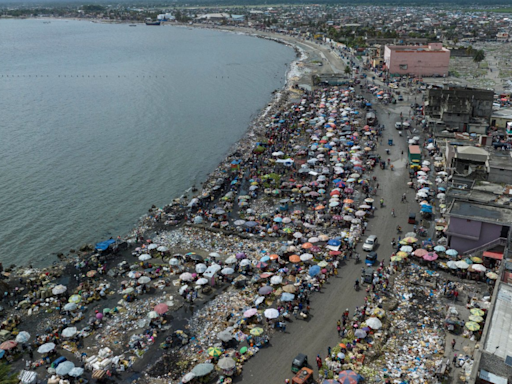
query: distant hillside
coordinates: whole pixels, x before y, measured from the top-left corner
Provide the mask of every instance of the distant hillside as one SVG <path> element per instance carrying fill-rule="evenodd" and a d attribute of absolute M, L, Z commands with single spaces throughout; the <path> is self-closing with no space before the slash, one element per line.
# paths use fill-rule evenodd
<path fill-rule="evenodd" d="M 427 3 L 423 0 L 386 0 L 382 1 L 360 0 L 288 0 L 284 1 L 274 0 L 156 0 L 121 0 L 118 2 L 114 2 L 107 0 L 86 1 L 82 0 L 24 0 L 20 1 L 12 0 L 0 0 L 0 4 L 18 7 L 33 7 L 39 5 L 43 5 L 46 7 L 61 7 L 67 4 L 77 5 L 77 3 L 84 4 L 120 4 L 159 7 L 165 7 L 173 4 L 180 5 L 194 5 L 192 6 L 205 5 L 209 6 L 218 5 L 240 5 L 244 6 L 255 5 L 263 5 L 267 4 L 271 5 L 316 4 L 349 5 L 355 6 L 360 5 L 399 6 L 439 6 L 444 8 L 448 8 L 456 6 L 463 6 L 469 9 L 475 9 L 482 10 L 482 7 L 505 5 L 510 5 L 510 0 L 481 0 L 476 3 L 472 0 L 431 0 Z"/>

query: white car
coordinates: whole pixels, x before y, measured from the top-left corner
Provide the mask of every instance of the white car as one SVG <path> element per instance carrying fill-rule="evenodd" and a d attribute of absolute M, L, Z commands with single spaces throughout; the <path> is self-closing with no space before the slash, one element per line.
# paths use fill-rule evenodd
<path fill-rule="evenodd" d="M 400 130 L 401 128 L 402 130 L 402 123 L 400 122 L 396 122 L 395 124 L 395 128 Z"/>
<path fill-rule="evenodd" d="M 372 251 L 377 243 L 377 236 L 373 235 L 370 235 L 366 240 L 363 245 L 362 248 L 364 251 L 368 251 L 368 252 Z"/>

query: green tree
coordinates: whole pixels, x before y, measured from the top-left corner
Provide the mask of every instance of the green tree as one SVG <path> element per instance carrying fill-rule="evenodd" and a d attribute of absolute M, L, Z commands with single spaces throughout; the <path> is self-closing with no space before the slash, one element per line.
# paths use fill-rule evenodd
<path fill-rule="evenodd" d="M 344 72 L 346 75 L 350 75 L 352 71 L 351 69 L 347 64 L 344 70 Z"/>
<path fill-rule="evenodd" d="M 473 55 L 473 60 L 478 64 L 478 68 L 479 67 L 481 60 L 482 62 L 485 58 L 485 51 L 482 49 L 475 51 Z"/>
<path fill-rule="evenodd" d="M 15 373 L 12 373 L 10 367 L 5 362 L 1 362 L 0 365 L 0 384 L 17 384 L 19 381 Z"/>

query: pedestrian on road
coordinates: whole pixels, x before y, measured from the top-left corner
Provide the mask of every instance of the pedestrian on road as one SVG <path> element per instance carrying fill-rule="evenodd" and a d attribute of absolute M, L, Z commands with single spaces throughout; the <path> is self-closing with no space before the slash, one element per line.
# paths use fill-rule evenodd
<path fill-rule="evenodd" d="M 327 350 L 328 350 L 328 355 L 330 358 L 331 354 L 331 347 L 329 346 Z"/>
<path fill-rule="evenodd" d="M 454 339 L 453 338 L 451 342 L 452 350 L 453 350 L 456 344 L 456 340 Z"/>
<path fill-rule="evenodd" d="M 318 369 L 322 369 L 321 368 L 323 364 L 322 363 L 322 361 L 319 355 L 317 355 L 316 360 Z"/>
<path fill-rule="evenodd" d="M 456 365 L 457 358 L 457 354 L 454 354 L 454 356 L 452 360 L 453 365 Z"/>

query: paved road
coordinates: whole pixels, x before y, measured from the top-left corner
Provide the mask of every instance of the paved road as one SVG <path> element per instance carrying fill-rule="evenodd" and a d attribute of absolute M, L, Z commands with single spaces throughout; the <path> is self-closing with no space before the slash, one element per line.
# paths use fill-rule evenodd
<path fill-rule="evenodd" d="M 336 330 L 336 322 L 347 307 L 352 312 L 365 301 L 363 291 L 355 292 L 353 288 L 355 279 L 359 277 L 362 264 L 356 264 L 350 259 L 346 264 L 341 266 L 339 275 L 328 282 L 324 287 L 322 292 L 313 294 L 311 298 L 311 317 L 309 321 L 296 320 L 288 325 L 286 333 L 278 333 L 272 337 L 272 345 L 263 350 L 245 364 L 242 376 L 235 380 L 250 384 L 273 383 L 283 383 L 285 379 L 293 377 L 290 369 L 293 358 L 299 353 L 307 354 L 311 363 L 315 366 L 314 359 L 318 353 L 322 358 L 326 356 L 328 346 L 334 346 L 339 340 Z M 417 205 L 414 201 L 414 192 L 406 186 L 408 179 L 408 170 L 406 161 L 407 151 L 406 139 L 399 136 L 394 124 L 399 118 L 400 111 L 407 117 L 408 111 L 408 101 L 394 106 L 376 106 L 377 115 L 381 123 L 387 127 L 383 134 L 383 141 L 376 151 L 384 158 L 389 158 L 385 153 L 385 148 L 391 148 L 390 158 L 395 167 L 395 171 L 376 169 L 374 173 L 377 177 L 380 187 L 377 198 L 384 197 L 386 208 L 376 210 L 375 217 L 370 220 L 365 236 L 377 234 L 380 244 L 376 250 L 380 259 L 388 261 L 392 252 L 390 241 L 396 235 L 396 225 L 400 224 L 405 232 L 412 230 L 412 225 L 407 225 L 407 219 L 410 208 L 417 211 Z M 325 47 L 322 50 L 334 68 L 344 68 L 345 64 Z M 401 196 L 406 191 L 409 203 L 400 203 Z M 387 147 L 387 138 L 392 138 L 396 144 L 392 147 Z M 395 209 L 397 217 L 391 217 L 391 208 Z M 364 253 L 359 247 L 358 251 L 364 258 Z M 400 155 L 403 149 L 405 155 Z M 387 111 L 391 111 L 389 117 Z M 315 369 L 315 375 L 319 372 Z"/>

